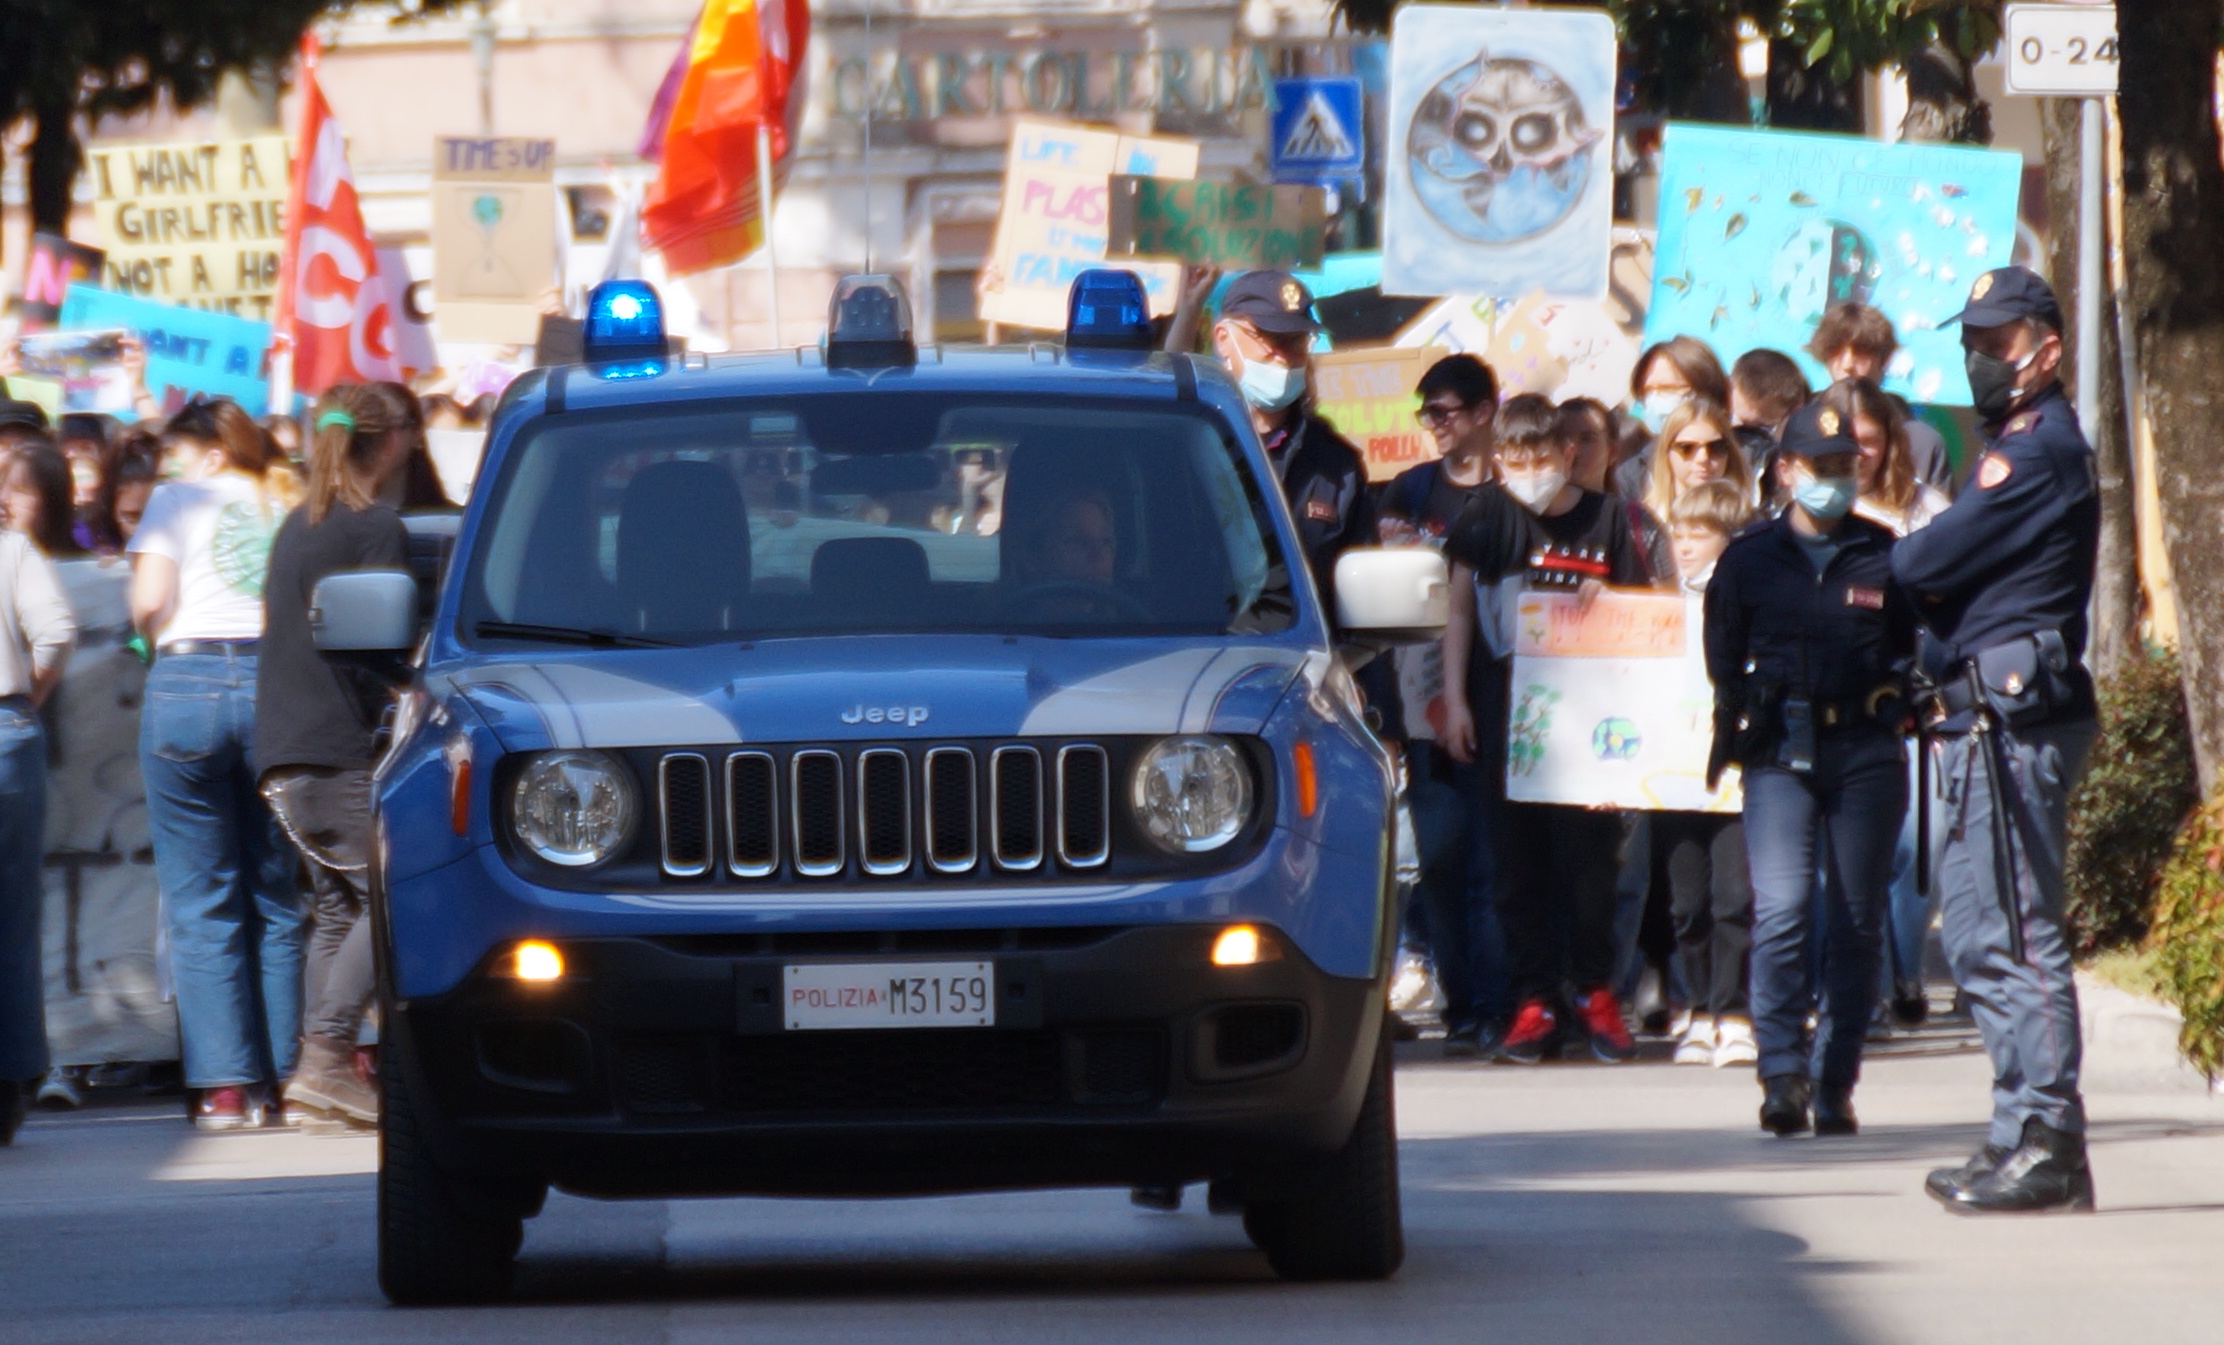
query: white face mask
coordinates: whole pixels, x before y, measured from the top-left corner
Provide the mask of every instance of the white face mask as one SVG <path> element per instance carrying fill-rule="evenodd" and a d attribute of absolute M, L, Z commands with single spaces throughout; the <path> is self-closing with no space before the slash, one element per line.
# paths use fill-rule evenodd
<path fill-rule="evenodd" d="M 1501 474 L 1502 483 L 1506 491 L 1533 513 L 1540 513 L 1557 497 L 1568 482 L 1567 472 L 1558 467 L 1552 467 L 1533 472 L 1515 473 L 1506 471 Z"/>
<path fill-rule="evenodd" d="M 1656 389 L 1645 394 L 1641 403 L 1642 421 L 1650 428 L 1657 431 L 1663 427 L 1667 418 L 1689 401 L 1691 394 L 1688 390 Z"/>

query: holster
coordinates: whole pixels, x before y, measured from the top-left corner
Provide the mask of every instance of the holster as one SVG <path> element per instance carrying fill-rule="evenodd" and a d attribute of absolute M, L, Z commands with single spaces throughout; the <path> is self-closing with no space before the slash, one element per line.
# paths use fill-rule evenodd
<path fill-rule="evenodd" d="M 2021 636 L 1978 652 L 1969 662 L 1976 684 L 1974 690 L 1999 722 L 2013 729 L 2044 723 L 2071 708 L 2077 692 L 2071 678 L 2072 661 L 2060 631 L 2049 629 Z"/>

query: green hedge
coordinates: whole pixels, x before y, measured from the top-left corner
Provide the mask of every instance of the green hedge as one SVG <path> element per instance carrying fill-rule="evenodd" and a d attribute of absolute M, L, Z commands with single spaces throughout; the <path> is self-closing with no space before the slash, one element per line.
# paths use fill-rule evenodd
<path fill-rule="evenodd" d="M 2189 814 L 2200 803 L 2176 653 L 2158 649 L 2131 663 L 2099 692 L 2101 732 L 2084 778 L 2071 801 L 2065 864 L 2070 938 L 2078 958 L 2137 943 L 2148 934 L 2160 877 Z"/>
<path fill-rule="evenodd" d="M 2187 822 L 2162 876 L 2148 942 L 2167 994 L 2185 1018 L 2180 1043 L 2188 1059 L 2212 1078 L 2224 1073 L 2224 790 Z"/>

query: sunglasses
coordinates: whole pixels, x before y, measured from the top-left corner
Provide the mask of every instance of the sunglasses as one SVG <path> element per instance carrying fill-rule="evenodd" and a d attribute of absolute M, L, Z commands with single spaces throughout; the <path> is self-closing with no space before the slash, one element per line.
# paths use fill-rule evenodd
<path fill-rule="evenodd" d="M 1727 440 L 1718 437 L 1701 441 L 1678 441 L 1670 445 L 1671 452 L 1676 456 L 1682 458 L 1693 458 L 1703 454 L 1712 457 L 1728 457 L 1729 447 Z"/>

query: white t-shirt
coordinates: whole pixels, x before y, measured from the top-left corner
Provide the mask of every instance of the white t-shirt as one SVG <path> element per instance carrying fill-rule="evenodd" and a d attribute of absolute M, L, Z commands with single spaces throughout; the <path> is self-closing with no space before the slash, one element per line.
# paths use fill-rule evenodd
<path fill-rule="evenodd" d="M 278 501 L 267 499 L 252 479 L 227 471 L 197 482 L 172 482 L 158 486 L 149 498 L 141 524 L 127 551 L 167 557 L 178 566 L 178 596 L 174 612 L 155 640 L 156 645 L 181 640 L 256 640 L 263 633 L 264 593 L 271 543 L 287 511 Z"/>

